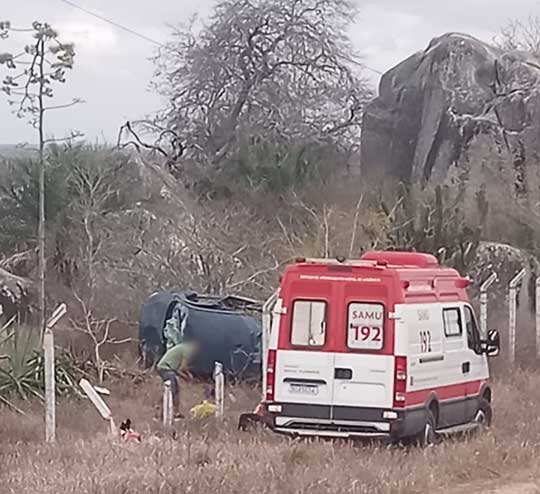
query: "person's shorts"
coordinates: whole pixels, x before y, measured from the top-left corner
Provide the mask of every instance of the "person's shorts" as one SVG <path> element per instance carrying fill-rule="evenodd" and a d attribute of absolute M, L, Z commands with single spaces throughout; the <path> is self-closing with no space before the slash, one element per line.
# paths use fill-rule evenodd
<path fill-rule="evenodd" d="M 173 397 L 177 396 L 179 391 L 179 387 L 177 375 L 174 371 L 165 369 L 157 369 L 160 376 L 163 382 L 170 381 L 171 383 L 171 389 Z"/>

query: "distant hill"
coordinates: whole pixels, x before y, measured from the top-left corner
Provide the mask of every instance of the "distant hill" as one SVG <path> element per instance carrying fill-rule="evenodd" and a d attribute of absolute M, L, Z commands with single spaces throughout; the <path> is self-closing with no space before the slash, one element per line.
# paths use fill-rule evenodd
<path fill-rule="evenodd" d="M 4 144 L 0 144 L 0 156 L 11 156 L 15 155 L 17 151 L 17 147 L 14 145 Z"/>
<path fill-rule="evenodd" d="M 12 144 L 0 144 L 0 158 L 12 158 L 17 156 L 26 155 L 33 151 L 28 148 Z"/>

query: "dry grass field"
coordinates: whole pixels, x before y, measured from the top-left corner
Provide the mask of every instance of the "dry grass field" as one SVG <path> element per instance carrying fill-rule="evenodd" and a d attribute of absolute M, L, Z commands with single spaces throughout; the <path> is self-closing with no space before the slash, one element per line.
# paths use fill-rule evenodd
<path fill-rule="evenodd" d="M 202 423 L 188 419 L 178 424 L 176 438 L 167 437 L 160 429 L 156 407 L 160 397 L 159 381 L 152 379 L 136 387 L 113 385 L 113 395 L 108 401 L 118 419 L 130 417 L 136 430 L 145 434 L 142 444 L 124 443 L 106 436 L 106 426 L 87 401 L 60 402 L 58 413 L 58 442 L 55 446 L 44 445 L 41 409 L 26 407 L 27 415 L 22 417 L 4 409 L 0 411 L 0 494 L 115 494 L 240 493 L 275 494 L 302 493 L 316 494 L 339 493 L 475 493 L 506 485 L 509 490 L 493 491 L 520 494 L 535 492 L 533 483 L 540 464 L 540 373 L 517 372 L 511 376 L 497 380 L 495 394 L 495 422 L 491 431 L 474 437 L 448 440 L 435 447 L 424 450 L 349 443 L 342 441 L 294 441 L 264 431 L 240 432 L 236 431 L 236 419 L 239 411 L 252 409 L 257 401 L 257 391 L 233 387 L 227 390 L 227 419 L 221 424 L 212 420 Z M 203 393 L 202 385 L 184 386 L 186 407 L 200 400 Z"/>

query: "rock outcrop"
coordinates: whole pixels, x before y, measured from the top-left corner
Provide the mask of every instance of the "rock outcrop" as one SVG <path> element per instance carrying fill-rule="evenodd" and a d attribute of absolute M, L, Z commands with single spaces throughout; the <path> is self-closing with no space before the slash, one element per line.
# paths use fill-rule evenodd
<path fill-rule="evenodd" d="M 379 176 L 384 175 L 404 180 L 452 183 L 459 179 L 467 179 L 475 189 L 496 182 L 498 192 L 510 193 L 517 199 L 533 194 L 536 201 L 540 195 L 540 60 L 525 52 L 506 52 L 467 35 L 451 33 L 432 40 L 426 50 L 413 55 L 382 76 L 379 95 L 366 109 L 362 139 L 362 174 Z"/>
<path fill-rule="evenodd" d="M 26 278 L 22 278 L 0 268 L 0 305 L 2 309 L 1 313 L 8 319 L 16 314 L 31 312 L 31 304 L 35 295 L 33 292 L 34 287 L 32 282 Z"/>

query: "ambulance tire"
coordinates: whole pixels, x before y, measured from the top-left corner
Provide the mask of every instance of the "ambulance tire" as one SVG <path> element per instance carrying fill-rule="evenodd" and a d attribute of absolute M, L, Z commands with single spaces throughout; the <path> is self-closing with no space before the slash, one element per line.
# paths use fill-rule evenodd
<path fill-rule="evenodd" d="M 436 421 L 433 413 L 430 409 L 426 411 L 426 416 L 424 424 L 422 429 L 415 438 L 415 442 L 417 446 L 422 447 L 427 447 L 435 445 L 437 441 L 436 426 Z"/>
<path fill-rule="evenodd" d="M 486 429 L 490 427 L 492 422 L 492 415 L 493 417 L 492 407 L 489 401 L 484 398 L 482 398 L 479 403 L 478 410 L 475 416 L 474 420 L 480 427 L 480 429 Z"/>

